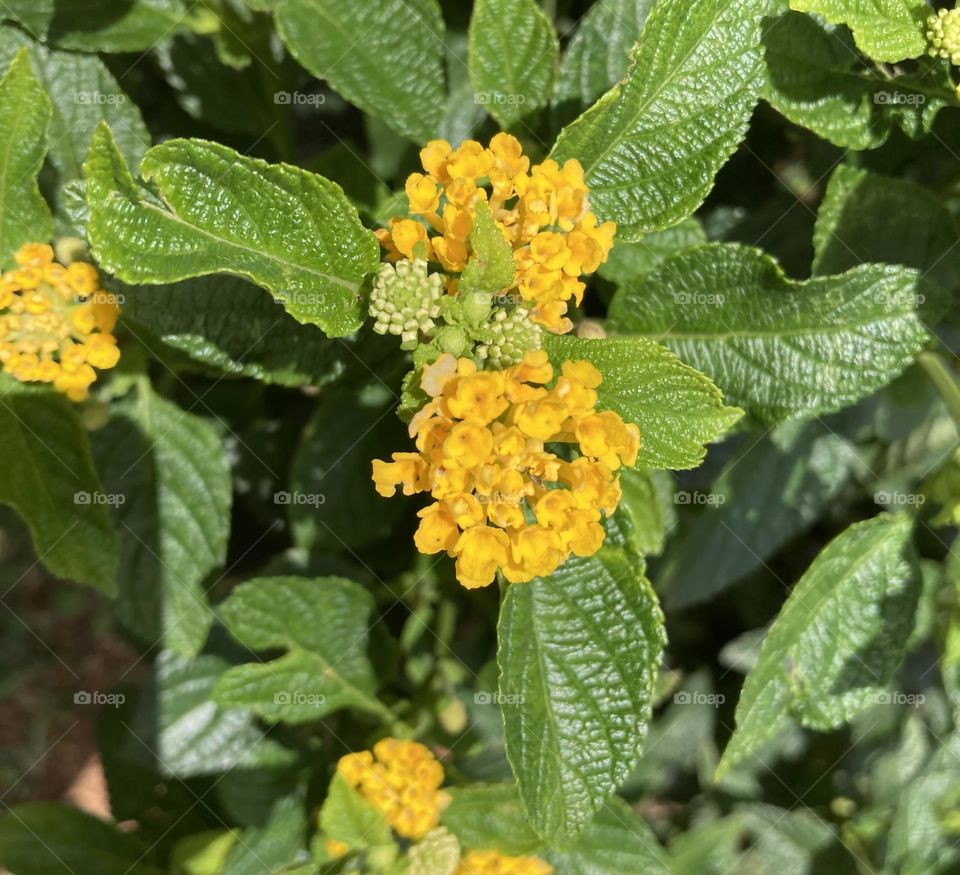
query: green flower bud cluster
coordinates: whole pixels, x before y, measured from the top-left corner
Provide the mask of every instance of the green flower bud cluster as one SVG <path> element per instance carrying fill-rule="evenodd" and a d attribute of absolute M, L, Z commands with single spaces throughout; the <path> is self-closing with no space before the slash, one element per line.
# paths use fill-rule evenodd
<path fill-rule="evenodd" d="M 939 57 L 950 60 L 953 65 L 960 66 L 960 7 L 950 10 L 940 9 L 938 13 L 928 18 L 926 35 L 930 45 L 929 54 L 935 57 Z"/>
<path fill-rule="evenodd" d="M 370 300 L 369 312 L 374 319 L 374 331 L 380 334 L 400 335 L 403 349 L 412 349 L 418 345 L 421 333 L 430 334 L 436 327 L 436 320 L 441 316 L 441 299 L 445 290 L 442 274 L 429 274 L 426 260 L 418 259 L 413 261 L 400 261 L 395 265 L 387 263 L 382 264 L 375 280 Z"/>
<path fill-rule="evenodd" d="M 501 308 L 495 310 L 487 326 L 491 336 L 489 340 L 478 345 L 475 351 L 476 356 L 494 369 L 500 370 L 518 364 L 527 351 L 539 348 L 542 344 L 542 328 L 531 320 L 528 309 L 519 307 L 510 311 Z"/>

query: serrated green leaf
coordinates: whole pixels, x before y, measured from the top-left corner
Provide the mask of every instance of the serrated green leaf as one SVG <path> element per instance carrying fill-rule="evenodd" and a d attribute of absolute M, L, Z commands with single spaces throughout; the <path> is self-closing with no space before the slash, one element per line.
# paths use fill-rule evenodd
<path fill-rule="evenodd" d="M 813 266 L 813 275 L 822 276 L 840 273 L 862 263 L 900 264 L 922 271 L 924 279 L 938 285 L 945 293 L 943 301 L 923 301 L 925 305 L 941 312 L 946 309 L 960 287 L 960 265 L 953 252 L 960 238 L 960 230 L 951 212 L 942 201 L 930 191 L 905 179 L 895 179 L 840 164 L 833 173 L 818 212 L 814 236 L 815 256 Z"/>
<path fill-rule="evenodd" d="M 552 91 L 559 52 L 559 42 L 552 23 L 534 0 L 475 0 L 469 30 L 469 72 L 476 98 L 504 128 L 509 128 L 526 116 L 547 105 Z"/>
<path fill-rule="evenodd" d="M 878 700 L 900 662 L 911 630 L 919 589 L 919 573 L 911 546 L 912 522 L 908 515 L 884 515 L 850 526 L 823 549 L 797 584 L 765 638 L 757 664 L 747 676 L 736 710 L 736 728 L 717 770 L 717 779 L 784 728 L 789 716 L 798 717 L 806 726 L 822 730 L 835 729 Z"/>
<path fill-rule="evenodd" d="M 144 179 L 155 186 L 164 201 L 159 203 L 136 184 L 105 124 L 98 128 L 84 167 L 91 213 L 88 229 L 92 249 L 101 265 L 126 282 L 159 284 L 220 272 L 243 276 L 268 289 L 297 321 L 316 324 L 335 337 L 355 331 L 364 319 L 359 293 L 365 279 L 375 268 L 380 255 L 376 238 L 360 224 L 358 213 L 335 183 L 290 165 L 275 165 L 242 156 L 227 147 L 198 140 L 173 140 L 149 150 L 140 167 Z"/>
<path fill-rule="evenodd" d="M 700 222 L 695 218 L 691 217 L 670 228 L 646 234 L 636 241 L 616 241 L 607 262 L 599 267 L 600 276 L 618 285 L 625 285 L 641 281 L 665 260 L 680 250 L 707 243 L 707 237 Z"/>
<path fill-rule="evenodd" d="M 72 405 L 61 395 L 50 389 L 35 388 L 2 376 L 0 380 L 0 457 L 8 461 L 0 482 L 0 502 L 10 505 L 27 523 L 38 559 L 56 575 L 91 585 L 109 594 L 115 593 L 119 546 L 117 534 L 102 500 L 105 494 L 94 467 L 88 438 Z"/>
<path fill-rule="evenodd" d="M 641 435 L 641 447 L 637 467 L 676 470 L 697 467 L 706 454 L 705 445 L 723 435 L 742 415 L 742 411 L 724 405 L 722 395 L 709 378 L 682 362 L 667 349 L 645 338 L 625 337 L 589 340 L 566 336 L 549 335 L 544 337 L 544 345 L 556 366 L 567 360 L 588 360 L 598 368 L 604 378 L 598 390 L 599 407 L 616 411 L 625 421 L 638 424 Z"/>
<path fill-rule="evenodd" d="M 220 875 L 227 857 L 238 838 L 237 833 L 232 830 L 211 830 L 186 836 L 174 846 L 170 856 L 169 875 Z"/>
<path fill-rule="evenodd" d="M 612 0 L 594 4 L 580 21 L 564 53 L 560 66 L 553 102 L 561 106 L 568 101 L 576 102 L 585 107 L 590 105 L 606 90 L 625 77 L 629 67 L 631 50 L 640 39 L 645 22 L 656 0 Z"/>
<path fill-rule="evenodd" d="M 818 423 L 791 423 L 780 426 L 761 439 L 748 434 L 745 446 L 722 471 L 707 493 L 676 492 L 675 499 L 684 510 L 694 509 L 658 571 L 657 584 L 666 604 L 675 609 L 697 604 L 725 590 L 764 563 L 794 537 L 814 523 L 845 486 L 854 471 L 858 457 L 853 446 Z"/>
<path fill-rule="evenodd" d="M 639 555 L 655 555 L 660 553 L 668 536 L 676 523 L 676 513 L 674 505 L 675 484 L 671 475 L 662 471 L 639 469 L 626 469 L 621 472 L 620 481 L 622 496 L 617 515 L 626 519 L 626 536 L 629 544 Z"/>
<path fill-rule="evenodd" d="M 354 790 L 339 774 L 335 773 L 330 783 L 327 795 L 320 812 L 320 826 L 326 838 L 344 842 L 352 848 L 361 849 L 371 847 L 392 845 L 393 841 L 391 828 L 383 812 Z"/>
<path fill-rule="evenodd" d="M 138 696 L 134 713 L 127 721 L 127 734 L 111 754 L 130 761 L 148 765 L 158 773 L 185 779 L 201 775 L 215 775 L 235 768 L 248 769 L 288 766 L 296 759 L 296 755 L 268 737 L 249 711 L 217 706 L 213 696 L 214 685 L 229 666 L 223 659 L 209 654 L 187 659 L 163 650 L 156 660 L 149 679 Z"/>
<path fill-rule="evenodd" d="M 919 274 L 907 268 L 865 264 L 844 274 L 800 283 L 788 279 L 774 260 L 758 250 L 730 244 L 713 244 L 679 253 L 637 287 L 618 290 L 610 309 L 610 327 L 616 331 L 650 337 L 668 345 L 680 358 L 709 375 L 734 403 L 743 407 L 758 420 L 771 425 L 786 418 L 812 416 L 841 409 L 865 397 L 893 380 L 910 364 L 929 338 L 916 312 Z"/>
<path fill-rule="evenodd" d="M 905 74 L 884 79 L 860 64 L 849 33 L 844 28 L 825 26 L 811 16 L 796 12 L 788 12 L 779 18 L 767 19 L 764 37 L 766 75 L 761 96 L 787 118 L 841 147 L 861 150 L 875 148 L 883 144 L 897 127 L 915 139 L 929 132 L 940 109 L 956 102 L 951 87 L 936 70 L 924 69 L 919 75 Z"/>
<path fill-rule="evenodd" d="M 52 235 L 52 218 L 50 210 L 39 189 L 37 178 L 47 152 L 47 133 L 52 114 L 51 103 L 33 72 L 28 53 L 22 49 L 15 56 L 0 84 L 0 149 L 4 156 L 4 170 L 0 178 L 0 265 L 7 269 L 14 265 L 13 254 L 23 243 L 48 241 Z"/>
<path fill-rule="evenodd" d="M 445 106 L 444 73 L 444 21 L 436 0 L 369 0 L 356 4 L 345 4 L 336 0 L 279 0 L 275 12 L 278 31 L 295 58 L 314 75 L 325 80 L 348 101 L 385 121 L 399 134 L 421 144 L 436 136 Z"/>
<path fill-rule="evenodd" d="M 0 820 L 0 865 L 15 875 L 160 875 L 161 870 L 149 865 L 150 849 L 134 836 L 120 831 L 114 825 L 69 805 L 49 802 L 33 802 L 9 808 Z"/>
<path fill-rule="evenodd" d="M 475 221 L 469 236 L 469 242 L 474 253 L 462 274 L 460 280 L 460 287 L 463 292 L 472 291 L 492 293 L 508 288 L 514 281 L 516 269 L 511 245 L 504 237 L 489 208 L 484 202 L 478 202 L 476 209 Z"/>
<path fill-rule="evenodd" d="M 662 0 L 648 17 L 642 37 L 632 55 L 634 62 L 625 81 L 612 89 L 586 113 L 562 131 L 552 154 L 559 162 L 576 157 L 585 169 L 592 207 L 601 220 L 616 220 L 621 239 L 635 239 L 643 232 L 669 227 L 693 213 L 712 188 L 714 176 L 742 139 L 758 97 L 762 77 L 760 35 L 761 5 L 747 0 L 703 0 L 692 6 L 685 0 Z"/>
<path fill-rule="evenodd" d="M 54 50 L 33 41 L 17 28 L 4 26 L 0 28 L 0 67 L 5 69 L 20 48 L 28 48 L 32 65 L 40 83 L 52 102 L 54 110 L 50 121 L 48 160 L 58 172 L 57 180 L 61 191 L 68 182 L 82 178 L 82 166 L 93 134 L 100 121 L 106 121 L 110 126 L 120 151 L 128 162 L 137 164 L 149 146 L 150 137 L 137 106 L 125 93 L 103 62 L 97 56 Z"/>
<path fill-rule="evenodd" d="M 387 709 L 374 698 L 376 682 L 366 651 L 372 597 L 361 586 L 348 580 L 332 577 L 312 579 L 292 577 L 254 579 L 238 586 L 220 606 L 220 613 L 231 635 L 251 650 L 286 649 L 287 654 L 269 662 L 249 663 L 230 668 L 217 683 L 213 697 L 220 705 L 245 707 L 267 719 L 294 723 L 311 722 L 343 707 L 357 707 L 383 714 Z"/>
<path fill-rule="evenodd" d="M 229 465 L 220 435 L 209 422 L 183 410 L 142 385 L 135 401 L 118 404 L 108 425 L 94 436 L 95 453 L 107 493 L 125 499 L 113 507 L 121 544 L 117 611 L 122 622 L 146 644 L 161 643 L 164 648 L 188 657 L 200 652 L 213 619 L 204 584 L 207 574 L 224 563 L 229 532 L 232 485 Z"/>
<path fill-rule="evenodd" d="M 654 684 L 665 638 L 662 616 L 653 591 L 636 562 L 618 549 L 606 548 L 589 559 L 571 559 L 552 576 L 509 588 L 500 615 L 498 658 L 507 754 L 531 825 L 550 844 L 569 844 L 637 764 L 650 713 Z"/>
<path fill-rule="evenodd" d="M 924 0 L 790 0 L 791 9 L 820 15 L 832 24 L 847 24 L 852 31 L 857 48 L 874 60 L 893 63 L 922 55 L 927 47 L 923 25 L 931 10 Z"/>
<path fill-rule="evenodd" d="M 532 829 L 523 810 L 516 785 L 502 783 L 498 784 L 476 784 L 466 787 L 456 787 L 449 790 L 451 801 L 442 814 L 442 824 L 455 834 L 465 848 L 483 850 L 497 850 L 512 856 L 522 856 L 535 853 L 542 845 L 542 840 Z"/>
<path fill-rule="evenodd" d="M 230 852 L 220 875 L 257 875 L 285 871 L 305 853 L 307 825 L 306 801 L 295 795 L 276 800 L 268 820 L 261 826 L 249 827 L 242 832 Z"/>

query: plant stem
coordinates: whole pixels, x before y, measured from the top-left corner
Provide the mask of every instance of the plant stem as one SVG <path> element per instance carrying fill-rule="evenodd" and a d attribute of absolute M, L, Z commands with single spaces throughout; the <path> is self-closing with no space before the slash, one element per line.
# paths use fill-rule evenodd
<path fill-rule="evenodd" d="M 948 410 L 953 418 L 959 434 L 960 432 L 960 386 L 948 365 L 941 355 L 926 350 L 918 356 L 918 360 L 940 393 Z"/>

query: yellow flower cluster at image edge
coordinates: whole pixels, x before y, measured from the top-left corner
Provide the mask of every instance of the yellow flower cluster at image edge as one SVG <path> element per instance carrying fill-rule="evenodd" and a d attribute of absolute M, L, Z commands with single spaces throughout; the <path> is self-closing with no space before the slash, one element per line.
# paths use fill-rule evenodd
<path fill-rule="evenodd" d="M 412 173 L 405 183 L 410 212 L 419 219 L 393 219 L 390 228 L 377 233 L 391 261 L 417 258 L 418 252 L 439 265 L 448 276 L 448 293 L 457 294 L 457 275 L 465 269 L 472 254 L 468 238 L 473 227 L 477 201 L 486 201 L 497 224 L 513 248 L 516 269 L 515 288 L 521 299 L 532 307 L 531 318 L 554 333 L 565 333 L 573 327 L 566 315 L 570 299 L 579 305 L 585 288 L 580 276 L 594 272 L 608 259 L 617 225 L 611 221 L 601 224 L 590 210 L 582 166 L 573 158 L 561 166 L 551 158 L 531 168 L 519 142 L 507 133 L 496 134 L 486 149 L 477 141 L 467 141 L 454 150 L 448 141 L 431 141 L 420 153 L 424 173 Z"/>
<path fill-rule="evenodd" d="M 572 554 L 585 557 L 597 552 L 605 537 L 600 514 L 612 515 L 621 497 L 618 468 L 635 464 L 641 440 L 636 424 L 625 424 L 614 411 L 595 411 L 602 374 L 588 362 L 564 362 L 558 379 L 544 349 L 528 352 L 520 365 L 500 371 L 479 371 L 472 360 L 445 355 L 424 368 L 421 386 L 431 399 L 410 422 L 410 433 L 416 440 L 417 452 L 394 453 L 391 461 L 374 460 L 373 477 L 379 494 L 389 497 L 400 487 L 405 495 L 428 491 L 436 501 L 422 510 L 415 540 L 417 548 L 428 555 L 444 551 L 456 559 L 457 579 L 468 589 L 490 584 L 499 569 L 508 581 L 519 582 L 550 574 Z M 568 461 L 545 449 L 547 443 L 568 443 L 577 455 Z"/>
<path fill-rule="evenodd" d="M 0 359 L 4 372 L 21 381 L 50 383 L 73 401 L 84 401 L 97 375 L 94 368 L 109 369 L 117 364 L 120 354 L 113 331 L 120 311 L 113 297 L 99 288 L 99 277 L 93 265 L 77 261 L 67 266 L 55 262 L 53 249 L 48 244 L 34 243 L 23 246 L 14 256 L 18 267 L 0 275 Z"/>
<path fill-rule="evenodd" d="M 345 755 L 338 762 L 337 773 L 359 794 L 382 813 L 398 836 L 414 841 L 421 839 L 438 826 L 441 812 L 449 798 L 440 788 L 444 781 L 443 767 L 427 747 L 414 741 L 386 738 L 377 743 L 371 751 L 361 751 Z M 470 850 L 462 857 L 455 875 L 551 875 L 553 868 L 535 856 L 512 857 L 488 850 Z M 350 850 L 345 843 L 329 839 L 325 845 L 332 855 L 338 856 Z"/>

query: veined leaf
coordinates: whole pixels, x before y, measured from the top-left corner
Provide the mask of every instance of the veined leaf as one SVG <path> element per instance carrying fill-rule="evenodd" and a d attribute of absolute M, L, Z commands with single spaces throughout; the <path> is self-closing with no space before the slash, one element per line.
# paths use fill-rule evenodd
<path fill-rule="evenodd" d="M 905 74 L 883 79 L 861 65 L 849 34 L 844 28 L 825 26 L 811 16 L 795 12 L 787 12 L 779 18 L 767 19 L 764 37 L 766 76 L 761 96 L 790 120 L 809 129 L 838 146 L 855 149 L 871 149 L 882 145 L 898 126 L 911 137 L 918 138 L 929 132 L 941 108 L 956 103 L 951 86 L 936 69 L 923 69 L 917 75 Z"/>
<path fill-rule="evenodd" d="M 0 458 L 7 460 L 0 483 L 0 502 L 12 506 L 28 525 L 37 557 L 54 574 L 91 585 L 109 594 L 115 593 L 119 547 L 116 531 L 111 523 L 104 500 L 105 495 L 94 467 L 87 436 L 72 405 L 61 395 L 48 388 L 42 389 L 22 384 L 3 376 L 0 380 Z"/>
<path fill-rule="evenodd" d="M 507 756 L 516 777 L 527 816 L 538 833 L 550 844 L 570 844 L 637 764 L 650 713 L 656 675 L 665 638 L 659 605 L 637 559 L 609 546 L 589 559 L 571 559 L 552 576 L 509 588 L 500 615 L 498 659 Z"/>
<path fill-rule="evenodd" d="M 796 11 L 819 14 L 832 24 L 847 24 L 852 31 L 857 48 L 873 60 L 893 63 L 922 55 L 927 47 L 923 25 L 931 10 L 924 0 L 790 0 L 790 7 Z"/>
<path fill-rule="evenodd" d="M 314 721 L 342 707 L 357 707 L 382 713 L 387 709 L 374 697 L 376 682 L 365 650 L 373 599 L 361 586 L 348 580 L 333 577 L 314 579 L 291 577 L 261 578 L 239 585 L 220 607 L 221 615 L 233 637 L 252 650 L 285 649 L 289 652 L 274 661 L 242 664 L 226 671 L 214 690 L 214 699 L 222 705 L 246 707 L 268 720 L 280 720 L 293 723 Z"/>
<path fill-rule="evenodd" d="M 708 239 L 699 220 L 691 217 L 667 229 L 643 235 L 637 241 L 616 241 L 607 262 L 600 267 L 599 275 L 617 285 L 636 283 L 642 280 L 665 260 L 680 250 L 707 243 Z"/>
<path fill-rule="evenodd" d="M 364 0 L 360 3 L 345 4 L 336 0 L 279 0 L 275 12 L 278 31 L 294 57 L 315 76 L 325 80 L 348 101 L 386 121 L 398 134 L 420 143 L 435 137 L 443 117 L 445 104 L 444 71 L 444 21 L 436 0 Z"/>
<path fill-rule="evenodd" d="M 475 0 L 469 31 L 469 71 L 476 97 L 503 128 L 509 128 L 522 118 L 548 104 L 553 86 L 559 52 L 559 42 L 552 23 L 535 0 Z"/>
<path fill-rule="evenodd" d="M 684 0 L 660 0 L 647 20 L 641 40 L 632 53 L 634 62 L 626 79 L 562 132 L 552 153 L 559 162 L 575 157 L 583 165 L 590 188 L 592 206 L 601 220 L 615 220 L 622 239 L 635 239 L 643 232 L 668 227 L 691 215 L 712 188 L 714 176 L 742 139 L 758 97 L 761 79 L 760 19 L 763 5 L 749 0 L 702 0 L 692 5 Z"/>
<path fill-rule="evenodd" d="M 30 61 L 55 110 L 50 120 L 49 151 L 48 158 L 59 174 L 58 179 L 61 187 L 72 180 L 83 178 L 83 162 L 98 124 L 103 120 L 109 124 L 121 153 L 129 163 L 138 163 L 150 145 L 150 135 L 137 106 L 125 93 L 113 75 L 96 55 L 57 51 L 34 41 L 17 28 L 6 25 L 0 27 L 0 68 L 5 69 L 19 49 L 26 48 L 30 50 Z"/>
<path fill-rule="evenodd" d="M 800 283 L 789 280 L 773 259 L 759 251 L 731 244 L 712 244 L 676 254 L 637 288 L 619 289 L 610 308 L 610 327 L 616 331 L 647 336 L 667 344 L 680 358 L 707 374 L 722 388 L 731 402 L 742 406 L 757 419 L 770 425 L 785 418 L 811 416 L 842 409 L 889 383 L 909 365 L 928 339 L 916 310 L 919 274 L 900 266 L 862 265 L 842 275 Z"/>
<path fill-rule="evenodd" d="M 720 391 L 706 376 L 682 362 L 667 349 L 645 338 L 629 337 L 588 340 L 567 336 L 547 335 L 544 344 L 556 366 L 567 360 L 589 360 L 602 372 L 603 382 L 598 390 L 599 407 L 616 411 L 625 421 L 638 424 L 641 435 L 641 447 L 637 467 L 677 470 L 696 467 L 706 455 L 705 445 L 723 435 L 743 414 L 739 409 L 725 406 Z"/>
<path fill-rule="evenodd" d="M 631 51 L 640 38 L 646 18 L 655 4 L 655 0 L 611 0 L 594 4 L 582 18 L 564 53 L 560 67 L 554 100 L 559 106 L 568 101 L 575 101 L 586 107 L 595 101 L 602 93 L 625 77 L 629 67 Z"/>
<path fill-rule="evenodd" d="M 88 230 L 93 251 L 101 265 L 126 282 L 159 284 L 220 272 L 241 275 L 268 289 L 298 321 L 317 324 L 333 337 L 351 333 L 363 322 L 359 292 L 366 277 L 375 269 L 380 254 L 375 236 L 361 225 L 357 212 L 336 184 L 298 168 L 247 158 L 226 147 L 199 140 L 173 140 L 149 150 L 140 167 L 144 180 L 155 185 L 164 202 L 159 202 L 136 184 L 107 126 L 98 127 L 85 168 L 91 214 Z"/>
<path fill-rule="evenodd" d="M 488 206 L 481 201 L 476 208 L 476 215 L 469 239 L 474 254 L 461 275 L 460 288 L 464 291 L 473 291 L 492 293 L 508 288 L 514 281 L 516 269 L 511 246 L 496 223 Z"/>
<path fill-rule="evenodd" d="M 354 790 L 339 774 L 334 773 L 324 802 L 320 812 L 320 825 L 325 837 L 348 844 L 351 848 L 360 849 L 371 847 L 392 845 L 393 841 L 390 826 L 383 812 Z"/>
<path fill-rule="evenodd" d="M 162 643 L 165 648 L 185 656 L 194 656 L 201 650 L 213 617 L 203 583 L 207 575 L 225 561 L 230 516 L 232 482 L 223 443 L 215 428 L 203 419 L 180 408 L 143 387 L 135 401 L 118 404 L 108 425 L 95 435 L 94 447 L 108 494 L 124 496 L 114 509 L 121 545 L 117 611 L 122 621 L 146 644 Z"/>
<path fill-rule="evenodd" d="M 906 514 L 895 516 L 885 514 L 851 526 L 824 548 L 796 586 L 765 637 L 757 664 L 747 675 L 736 710 L 736 729 L 717 769 L 718 778 L 782 729 L 791 715 L 808 726 L 820 730 L 835 729 L 872 703 L 878 702 L 901 660 L 912 627 L 919 590 L 919 573 L 911 545 L 912 521 Z"/>
<path fill-rule="evenodd" d="M 47 152 L 47 133 L 52 113 L 51 103 L 33 72 L 27 52 L 21 49 L 16 55 L 0 85 L 0 149 L 4 156 L 4 171 L 0 179 L 0 264 L 6 268 L 13 266 L 13 254 L 25 242 L 47 242 L 52 237 L 52 219 L 50 210 L 38 187 L 37 178 Z"/>
<path fill-rule="evenodd" d="M 451 788 L 450 792 L 451 802 L 442 814 L 442 823 L 459 838 L 463 846 L 470 849 L 495 850 L 513 856 L 534 855 L 542 845 L 542 840 L 532 829 L 525 815 L 516 785 L 498 782 L 497 784 L 476 784 L 466 787 Z"/>
<path fill-rule="evenodd" d="M 261 825 L 250 826 L 241 833 L 237 843 L 232 847 L 220 875 L 261 875 L 268 873 L 290 872 L 294 863 L 301 859 L 305 851 L 307 828 L 307 814 L 305 802 L 298 793 L 276 800 L 266 822 Z"/>

